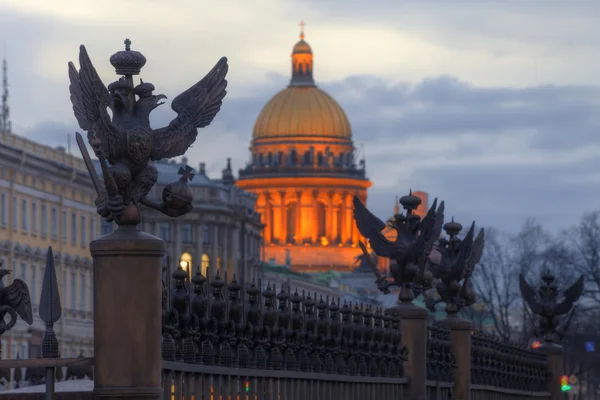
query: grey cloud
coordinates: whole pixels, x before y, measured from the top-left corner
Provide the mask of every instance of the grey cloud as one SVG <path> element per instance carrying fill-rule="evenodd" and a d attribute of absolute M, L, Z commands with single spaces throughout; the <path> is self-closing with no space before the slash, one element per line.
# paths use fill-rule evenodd
<path fill-rule="evenodd" d="M 339 82 L 325 83 L 321 86 L 337 99 L 345 109 L 352 123 L 356 142 L 363 142 L 368 146 L 379 146 L 378 155 L 367 159 L 368 172 L 374 183 L 369 196 L 369 205 L 382 219 L 390 215 L 395 195 L 403 195 L 410 188 L 424 190 L 447 201 L 449 212 L 465 224 L 474 219 L 480 224 L 514 232 L 527 217 L 534 217 L 554 230 L 567 226 L 578 219 L 583 212 L 595 208 L 600 189 L 586 180 L 600 170 L 600 163 L 592 154 L 577 160 L 558 160 L 559 155 L 570 154 L 563 148 L 566 143 L 575 152 L 589 147 L 589 135 L 600 128 L 593 115 L 596 106 L 594 94 L 600 95 L 600 89 L 593 87 L 568 87 L 550 86 L 519 89 L 503 88 L 479 88 L 448 77 L 432 78 L 413 86 L 406 84 L 391 85 L 375 77 L 349 77 Z M 196 166 L 200 160 L 207 163 L 211 176 L 218 177 L 227 157 L 232 157 L 234 169 L 242 167 L 248 159 L 248 148 L 255 118 L 267 100 L 285 85 L 285 79 L 276 77 L 272 86 L 253 88 L 253 97 L 227 97 L 221 112 L 210 126 L 200 131 L 197 141 L 187 154 L 190 164 Z M 456 160 L 502 156 L 512 160 L 515 155 L 511 150 L 499 150 L 493 146 L 500 135 L 514 134 L 515 128 L 526 128 L 538 133 L 545 141 L 561 147 L 542 146 L 537 142 L 520 142 L 514 151 L 518 158 L 528 158 L 530 151 L 543 158 L 536 164 L 486 163 L 469 162 L 465 165 L 457 164 Z M 28 136 L 47 142 L 51 140 L 59 143 L 64 132 L 76 128 L 51 122 L 42 124 L 27 132 Z M 417 151 L 404 144 L 409 140 L 457 144 L 457 148 L 450 152 L 439 154 L 436 149 Z M 153 126 L 167 124 L 174 115 L 166 105 L 154 113 Z M 465 132 L 474 130 L 479 140 L 471 145 L 461 139 Z M 398 114 L 382 113 L 382 109 L 391 105 L 398 108 Z M 504 103 L 514 103 L 510 112 L 503 108 Z M 426 111 L 416 109 L 415 104 L 421 105 Z"/>
<path fill-rule="evenodd" d="M 343 105 L 353 124 L 357 139 L 390 140 L 390 136 L 415 137 L 423 135 L 443 135 L 473 132 L 483 135 L 495 135 L 508 130 L 530 130 L 536 133 L 532 148 L 576 147 L 588 142 L 593 134 L 600 131 L 600 123 L 596 113 L 600 106 L 600 87 L 588 86 L 544 86 L 528 88 L 479 88 L 451 77 L 444 76 L 425 80 L 416 85 L 392 85 L 382 80 L 367 79 L 369 84 L 360 83 L 361 77 L 353 77 L 343 81 L 322 85 Z M 366 93 L 360 99 L 344 95 L 350 90 Z M 397 116 L 390 116 L 389 110 L 397 110 Z M 373 130 L 378 131 L 378 135 L 372 135 Z"/>

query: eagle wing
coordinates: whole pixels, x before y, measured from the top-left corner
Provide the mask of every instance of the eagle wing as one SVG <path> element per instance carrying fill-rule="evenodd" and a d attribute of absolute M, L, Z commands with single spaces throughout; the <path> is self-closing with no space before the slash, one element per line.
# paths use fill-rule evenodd
<path fill-rule="evenodd" d="M 78 72 L 72 61 L 68 63 L 70 86 L 69 84 L 70 95 L 74 113 L 80 127 L 88 133 L 88 141 L 97 140 L 101 142 L 101 148 L 110 163 L 119 157 L 118 131 L 111 122 L 107 109 L 113 105 L 109 92 L 102 82 L 87 53 L 85 46 L 81 45 L 79 57 L 80 68 Z"/>
<path fill-rule="evenodd" d="M 14 309 L 25 322 L 30 325 L 33 323 L 33 316 L 31 300 L 28 288 L 24 281 L 20 279 L 15 279 L 12 284 L 8 285 L 5 289 L 4 296 L 4 300 L 7 305 Z"/>
<path fill-rule="evenodd" d="M 475 239 L 472 245 L 470 254 L 468 259 L 466 268 L 464 272 L 464 277 L 468 278 L 472 275 L 475 266 L 479 263 L 481 259 L 483 254 L 484 244 L 484 240 L 485 234 L 484 229 L 481 229 L 479 233 Z"/>
<path fill-rule="evenodd" d="M 451 276 L 455 279 L 460 280 L 463 278 L 465 271 L 467 267 L 468 260 L 472 251 L 475 223 L 473 222 L 469 230 L 463 239 L 458 246 L 456 257 L 453 261 L 451 269 Z"/>
<path fill-rule="evenodd" d="M 524 274 L 519 274 L 519 285 L 521 294 L 523 298 L 530 308 L 534 314 L 539 314 L 542 312 L 542 308 L 537 300 L 537 296 L 535 290 L 528 284 L 523 275 Z"/>
<path fill-rule="evenodd" d="M 222 57 L 215 66 L 203 79 L 187 90 L 176 97 L 172 103 L 172 108 L 178 115 L 167 127 L 159 129 L 153 131 L 154 146 L 151 158 L 157 160 L 183 155 L 196 139 L 198 133 L 197 128 L 202 128 L 208 126 L 220 110 L 223 99 L 226 95 L 227 82 L 226 77 L 228 70 L 227 58 Z"/>
<path fill-rule="evenodd" d="M 556 315 L 560 315 L 568 313 L 571 309 L 573 305 L 580 297 L 583 293 L 584 289 L 584 276 L 582 275 L 573 285 L 564 291 L 564 300 L 556 306 L 554 311 Z"/>
<path fill-rule="evenodd" d="M 381 231 L 386 227 L 385 223 L 383 222 L 370 212 L 356 196 L 354 196 L 353 201 L 354 209 L 353 214 L 356 225 L 361 235 L 369 240 L 371 247 L 378 256 L 390 258 L 393 254 L 395 248 L 394 243 L 387 240 Z"/>
<path fill-rule="evenodd" d="M 432 248 L 434 244 L 440 237 L 442 229 L 444 217 L 444 208 L 445 206 L 443 200 L 437 208 L 437 198 L 436 198 L 425 217 L 421 222 L 419 228 L 420 233 L 412 247 L 413 254 L 420 258 L 424 253 Z"/>

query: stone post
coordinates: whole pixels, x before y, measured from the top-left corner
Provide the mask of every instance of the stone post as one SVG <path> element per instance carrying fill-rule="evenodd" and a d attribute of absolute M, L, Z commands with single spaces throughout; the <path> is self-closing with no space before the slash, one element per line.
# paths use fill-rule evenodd
<path fill-rule="evenodd" d="M 419 307 L 411 303 L 402 303 L 391 309 L 392 314 L 401 316 L 401 329 L 403 345 L 408 349 L 408 359 L 405 365 L 405 376 L 410 378 L 406 393 L 406 398 L 413 400 L 426 400 L 426 384 L 427 376 L 426 359 L 427 361 L 428 312 L 425 308 Z"/>
<path fill-rule="evenodd" d="M 471 321 L 449 314 L 446 318 L 439 322 L 450 330 L 451 350 L 456 360 L 456 368 L 454 371 L 454 379 L 455 385 L 453 393 L 453 399 L 458 400 L 470 400 L 471 396 L 471 337 L 472 325 Z"/>
<path fill-rule="evenodd" d="M 91 242 L 90 248 L 93 259 L 94 281 L 94 398 L 109 398 L 132 399 L 161 399 L 161 299 L 162 279 L 161 272 L 162 260 L 165 254 L 165 243 L 160 239 L 140 231 L 133 227 L 123 226 L 112 233 L 101 237 Z"/>
<path fill-rule="evenodd" d="M 561 390 L 560 377 L 564 375 L 563 362 L 563 347 L 550 341 L 547 341 L 538 348 L 539 351 L 547 355 L 548 364 L 548 371 L 550 374 L 550 380 L 548 390 L 551 393 L 550 400 L 561 400 L 565 398 L 564 394 Z"/>

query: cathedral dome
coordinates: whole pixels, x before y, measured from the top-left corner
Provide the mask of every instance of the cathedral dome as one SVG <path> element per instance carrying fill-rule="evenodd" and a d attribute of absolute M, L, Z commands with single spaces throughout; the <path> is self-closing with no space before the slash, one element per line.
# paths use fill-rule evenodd
<path fill-rule="evenodd" d="M 304 39 L 304 33 L 300 33 L 300 41 L 293 47 L 292 58 L 292 78 L 289 86 L 275 95 L 265 106 L 257 118 L 253 132 L 253 139 L 280 137 L 316 136 L 347 139 L 351 139 L 352 134 L 349 121 L 343 109 L 332 97 L 315 85 L 313 78 L 313 56 L 311 47 Z"/>
<path fill-rule="evenodd" d="M 296 86 L 290 86 L 276 94 L 266 105 L 260 113 L 256 121 L 253 132 L 253 139 L 272 137 L 305 136 L 321 136 L 351 139 L 352 134 L 349 121 L 344 111 L 338 103 L 325 92 L 316 87 Z"/>

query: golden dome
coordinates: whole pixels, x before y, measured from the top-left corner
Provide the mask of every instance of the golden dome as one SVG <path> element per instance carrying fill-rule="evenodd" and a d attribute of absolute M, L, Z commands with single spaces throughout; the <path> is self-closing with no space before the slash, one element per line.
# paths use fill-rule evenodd
<path fill-rule="evenodd" d="M 315 86 L 291 86 L 278 93 L 267 103 L 257 118 L 253 132 L 253 139 L 269 137 L 296 136 L 321 136 L 351 139 L 352 134 L 350 124 L 344 111 L 338 103 L 329 95 Z"/>
<path fill-rule="evenodd" d="M 257 118 L 253 132 L 253 138 L 299 136 L 319 136 L 351 139 L 351 128 L 346 114 L 337 102 L 330 96 L 315 85 L 313 78 L 313 56 L 311 48 L 304 38 L 303 30 L 300 35 L 300 40 L 294 47 L 292 54 L 292 78 L 289 86 L 275 95 L 265 106 Z"/>
<path fill-rule="evenodd" d="M 293 54 L 303 53 L 306 54 L 312 54 L 312 50 L 309 44 L 303 39 L 302 39 L 294 46 L 293 50 Z"/>

